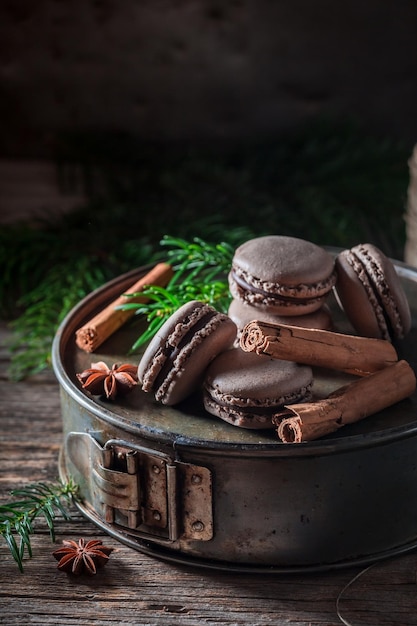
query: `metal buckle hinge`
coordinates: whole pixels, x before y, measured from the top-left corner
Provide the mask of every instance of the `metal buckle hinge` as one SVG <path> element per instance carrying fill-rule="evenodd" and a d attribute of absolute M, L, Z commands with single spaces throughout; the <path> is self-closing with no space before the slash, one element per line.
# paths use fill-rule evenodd
<path fill-rule="evenodd" d="M 157 537 L 171 541 L 182 539 L 210 540 L 213 536 L 212 475 L 208 468 L 175 460 L 161 452 L 118 440 L 109 440 L 103 447 L 89 433 L 69 433 L 66 445 L 67 455 L 77 470 L 82 472 L 82 496 L 106 523 L 119 525 L 127 528 L 140 536 Z"/>

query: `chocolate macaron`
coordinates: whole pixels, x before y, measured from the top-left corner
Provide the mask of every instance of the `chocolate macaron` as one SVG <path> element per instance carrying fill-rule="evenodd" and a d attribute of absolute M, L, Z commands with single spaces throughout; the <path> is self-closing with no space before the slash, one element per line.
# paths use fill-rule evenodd
<path fill-rule="evenodd" d="M 411 315 L 408 301 L 392 261 L 379 249 L 374 245 L 365 243 L 343 251 L 336 257 L 337 284 L 335 288 L 336 296 L 347 317 L 358 334 L 365 336 L 390 340 L 401 339 L 409 332 L 411 325 Z"/>
<path fill-rule="evenodd" d="M 203 385 L 203 398 L 205 409 L 211 414 L 235 426 L 251 429 L 263 429 L 274 428 L 272 418 L 275 413 L 281 410 L 284 405 L 302 402 L 311 399 L 311 389 L 313 381 L 313 375 L 310 367 L 283 360 L 278 360 L 252 353 L 245 352 L 239 348 L 232 348 L 216 357 L 208 367 Z"/>
<path fill-rule="evenodd" d="M 232 262 L 232 266 L 229 276 L 229 285 L 232 296 L 249 304 L 263 309 L 273 314 L 286 316 L 305 315 L 317 310 L 322 306 L 335 283 L 334 259 L 327 251 L 313 243 L 299 238 L 275 235 L 256 238 L 248 241 L 236 249 Z"/>
<path fill-rule="evenodd" d="M 179 308 L 165 323 L 149 343 L 138 365 L 138 378 L 144 391 L 154 393 L 155 399 L 168 406 L 179 403 L 196 390 L 201 383 L 206 369 L 214 358 L 232 345 L 236 337 L 236 326 L 228 316 L 219 312 L 209 305 L 198 301 L 191 301 Z"/>

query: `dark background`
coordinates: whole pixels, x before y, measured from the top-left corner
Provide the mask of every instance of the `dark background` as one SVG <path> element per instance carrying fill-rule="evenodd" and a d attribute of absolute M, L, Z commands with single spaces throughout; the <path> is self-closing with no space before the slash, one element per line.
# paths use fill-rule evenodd
<path fill-rule="evenodd" d="M 298 0 L 170 0 L 2 0 L 0 7 L 0 156 L 48 156 L 75 134 L 127 134 L 142 142 L 207 142 L 217 144 L 239 140 L 271 140 L 319 117 L 353 119 L 372 133 L 403 140 L 411 146 L 417 137 L 417 3 L 413 0 L 353 0 L 349 2 Z"/>

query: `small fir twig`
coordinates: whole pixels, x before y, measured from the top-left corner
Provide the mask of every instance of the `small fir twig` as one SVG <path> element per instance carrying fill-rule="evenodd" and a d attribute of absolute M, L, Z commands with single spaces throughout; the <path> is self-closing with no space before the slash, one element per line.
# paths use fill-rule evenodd
<path fill-rule="evenodd" d="M 55 331 L 60 323 L 75 304 L 81 299 L 104 282 L 108 277 L 94 259 L 83 258 L 72 260 L 71 264 L 52 267 L 48 274 L 47 279 L 32 290 L 25 293 L 20 299 L 20 303 L 24 310 L 21 316 L 9 323 L 13 333 L 7 345 L 12 353 L 9 375 L 12 380 L 17 381 L 28 375 L 34 375 L 51 366 L 51 347 Z"/>
<path fill-rule="evenodd" d="M 161 246 L 166 246 L 171 248 L 167 253 L 169 261 L 177 271 L 182 272 L 192 270 L 195 275 L 210 268 L 216 272 L 219 273 L 228 271 L 234 254 L 234 248 L 230 243 L 224 242 L 213 244 L 199 237 L 195 237 L 190 241 L 181 238 L 165 235 L 161 241 Z"/>
<path fill-rule="evenodd" d="M 0 534 L 5 540 L 20 571 L 23 572 L 23 561 L 25 554 L 32 558 L 31 536 L 34 532 L 33 522 L 36 518 L 43 517 L 49 529 L 51 540 L 55 541 L 55 533 L 54 522 L 57 514 L 61 514 L 66 520 L 71 519 L 65 506 L 70 504 L 77 494 L 77 487 L 71 479 L 64 483 L 50 484 L 41 482 L 30 484 L 22 488 L 11 491 L 11 495 L 20 499 L 0 506 Z"/>
<path fill-rule="evenodd" d="M 152 338 L 170 316 L 185 303 L 194 300 L 198 300 L 211 305 L 221 312 L 226 312 L 231 300 L 227 278 L 227 274 L 230 268 L 235 248 L 231 244 L 223 242 L 214 245 L 196 236 L 191 242 L 180 238 L 165 236 L 161 241 L 161 245 L 172 247 L 167 253 L 168 261 L 174 269 L 174 275 L 166 287 L 152 286 L 147 287 L 141 293 L 149 300 L 145 303 L 127 303 L 119 307 L 125 310 L 134 309 L 136 315 L 146 316 L 147 328 L 137 339 L 131 347 L 131 352 L 134 352 Z M 125 294 L 132 297 L 136 294 Z"/>

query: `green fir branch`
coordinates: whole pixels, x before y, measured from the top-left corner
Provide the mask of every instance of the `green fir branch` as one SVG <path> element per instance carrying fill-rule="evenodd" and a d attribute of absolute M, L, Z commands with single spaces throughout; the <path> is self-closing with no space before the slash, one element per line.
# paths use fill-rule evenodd
<path fill-rule="evenodd" d="M 210 305 L 220 312 L 226 313 L 231 299 L 227 278 L 227 274 L 230 269 L 234 252 L 234 248 L 231 244 L 223 242 L 216 244 L 210 243 L 200 238 L 196 237 L 189 241 L 179 238 L 165 236 L 161 241 L 161 245 L 172 247 L 167 253 L 167 258 L 174 270 L 174 274 L 166 287 L 154 286 L 149 286 L 140 293 L 148 298 L 146 303 L 127 303 L 119 307 L 124 310 L 130 309 L 135 311 L 135 315 L 144 315 L 147 322 L 147 328 L 136 340 L 132 346 L 130 352 L 135 352 L 153 337 L 169 317 L 184 304 L 193 300 L 197 300 Z M 138 294 L 125 294 L 132 297 Z"/>
<path fill-rule="evenodd" d="M 18 381 L 29 375 L 34 375 L 51 366 L 51 348 L 54 335 L 60 323 L 71 309 L 75 305 L 90 292 L 105 282 L 108 277 L 94 258 L 82 257 L 78 259 L 72 259 L 70 263 L 57 265 L 52 267 L 42 282 L 22 296 L 19 301 L 19 305 L 23 308 L 23 313 L 9 324 L 13 332 L 8 344 L 12 355 L 8 373 L 11 380 Z"/>
<path fill-rule="evenodd" d="M 177 272 L 193 270 L 194 276 L 212 267 L 216 273 L 224 273 L 228 271 L 230 267 L 234 252 L 234 248 L 230 243 L 224 242 L 213 244 L 199 237 L 195 237 L 190 241 L 181 238 L 165 235 L 160 242 L 162 246 L 172 247 L 167 253 L 168 260 Z"/>
<path fill-rule="evenodd" d="M 77 487 L 71 479 L 67 483 L 48 484 L 42 482 L 30 484 L 22 488 L 13 490 L 10 495 L 19 499 L 0 506 L 0 534 L 6 542 L 12 555 L 18 566 L 19 570 L 23 573 L 23 561 L 26 554 L 31 558 L 32 554 L 31 535 L 35 533 L 33 523 L 36 518 L 43 517 L 49 529 L 51 540 L 55 541 L 55 530 L 54 523 L 58 513 L 66 520 L 70 519 L 66 506 L 77 496 Z"/>

